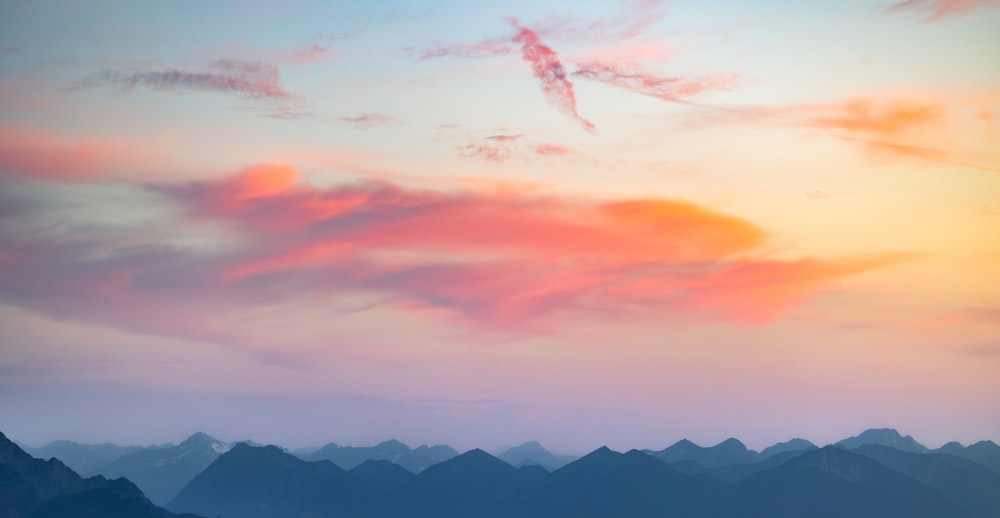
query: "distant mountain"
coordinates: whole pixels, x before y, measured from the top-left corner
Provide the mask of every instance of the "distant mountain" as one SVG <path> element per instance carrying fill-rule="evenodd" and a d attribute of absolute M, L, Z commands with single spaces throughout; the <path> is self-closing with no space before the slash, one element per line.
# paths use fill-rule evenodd
<path fill-rule="evenodd" d="M 816 445 L 807 440 L 799 438 L 795 438 L 788 441 L 777 443 L 761 451 L 757 460 L 762 460 L 775 455 L 783 453 L 797 451 L 802 452 L 808 450 L 815 449 Z"/>
<path fill-rule="evenodd" d="M 967 447 L 964 447 L 960 444 L 956 442 L 951 442 L 944 445 L 940 448 L 932 452 L 936 453 L 945 453 L 972 461 L 988 467 L 997 473 L 1000 473 L 1000 446 L 989 440 L 978 442 Z"/>
<path fill-rule="evenodd" d="M 227 444 L 203 433 L 196 433 L 177 445 L 146 448 L 124 456 L 101 469 L 100 473 L 108 477 L 125 477 L 132 481 L 156 504 L 164 505 L 172 498 L 189 482 L 229 448 Z"/>
<path fill-rule="evenodd" d="M 335 443 L 330 443 L 309 454 L 302 456 L 304 460 L 314 461 L 319 460 L 329 460 L 346 470 L 350 470 L 368 460 L 385 460 L 397 464 L 414 473 L 419 473 L 430 466 L 451 459 L 459 454 L 451 447 L 442 445 L 434 446 L 421 446 L 415 449 L 411 449 L 403 443 L 393 439 L 370 447 L 339 446 Z"/>
<path fill-rule="evenodd" d="M 474 449 L 441 463 L 433 465 L 415 477 L 396 495 L 394 514 L 403 513 L 408 516 L 460 517 L 471 516 L 512 516 L 507 507 L 513 498 L 538 480 L 537 468 L 521 470 L 479 449 Z"/>
<path fill-rule="evenodd" d="M 518 516 L 564 516 L 587 517 L 626 516 L 689 516 L 720 487 L 719 483 L 706 477 L 687 477 L 666 464 L 640 451 L 633 450 L 623 454 L 602 447 L 554 472 L 517 500 L 515 507 Z"/>
<path fill-rule="evenodd" d="M 814 446 L 804 450 L 793 450 L 775 454 L 753 463 L 744 463 L 721 466 L 713 468 L 703 468 L 692 461 L 683 461 L 669 465 L 689 475 L 703 474 L 724 482 L 734 482 L 743 480 L 759 472 L 775 468 L 809 451 L 818 449 Z M 699 469 L 694 469 L 691 464 L 697 465 Z"/>
<path fill-rule="evenodd" d="M 884 517 L 929 518 L 995 518 L 1000 491 L 1000 478 L 984 466 L 945 454 L 917 454 L 875 445 L 863 446 L 856 452 L 834 446 L 777 452 L 755 463 L 736 463 L 706 468 L 691 458 L 669 464 L 636 449 L 623 454 L 601 448 L 550 473 L 537 464 L 518 468 L 481 450 L 473 450 L 434 465 L 416 475 L 387 460 L 367 460 L 347 472 L 330 461 L 304 461 L 279 448 L 238 444 L 198 475 L 169 503 L 169 509 L 222 517 L 269 518 L 288 516 L 325 517 L 499 517 L 514 516 L 535 517 L 672 516 L 694 518 L 880 518 Z M 731 442 L 722 448 L 678 447 L 673 452 L 686 448 L 710 462 L 748 458 L 741 443 Z M 694 471 L 689 476 L 672 466 L 684 465 Z"/>
<path fill-rule="evenodd" d="M 652 451 L 648 450 L 644 452 L 665 462 L 672 463 L 687 460 L 695 461 L 704 468 L 711 468 L 737 464 L 751 463 L 757 460 L 759 455 L 757 452 L 747 449 L 743 443 L 736 439 L 730 438 L 714 446 L 708 447 L 702 447 L 688 440 L 684 439 L 661 451 Z"/>
<path fill-rule="evenodd" d="M 415 475 L 397 464 L 384 460 L 368 460 L 348 471 L 348 477 L 362 495 L 371 498 L 382 499 L 394 493 L 407 484 Z"/>
<path fill-rule="evenodd" d="M 988 468 L 972 461 L 947 454 L 918 454 L 878 445 L 866 445 L 851 451 L 867 456 L 889 468 L 904 474 L 938 491 L 977 518 L 1000 518 L 1000 475 Z"/>
<path fill-rule="evenodd" d="M 804 453 L 774 469 L 760 472 L 733 486 L 730 495 L 719 499 L 704 510 L 705 515 L 717 518 L 838 518 L 842 517 L 863 518 L 879 518 L 893 516 L 912 518 L 971 518 L 969 514 L 938 492 L 865 456 L 828 445 L 824 448 Z"/>
<path fill-rule="evenodd" d="M 539 465 L 543 467 L 548 471 L 553 471 L 575 460 L 576 456 L 566 455 L 555 455 L 544 448 L 541 444 L 536 441 L 530 441 L 508 449 L 499 454 L 498 458 L 516 467 L 524 465 Z"/>
<path fill-rule="evenodd" d="M 853 449 L 862 446 L 872 444 L 891 447 L 904 451 L 916 453 L 924 453 L 930 450 L 926 447 L 919 443 L 909 435 L 903 436 L 893 429 L 884 428 L 882 429 L 869 429 L 856 436 L 845 439 L 837 443 L 837 445 L 848 449 Z"/>
<path fill-rule="evenodd" d="M 96 444 L 83 444 L 71 441 L 58 440 L 37 448 L 21 447 L 28 453 L 37 458 L 43 459 L 56 458 L 82 476 L 91 476 L 99 473 L 101 469 L 125 455 L 141 450 L 140 446 L 120 446 L 108 443 Z"/>
<path fill-rule="evenodd" d="M 168 508 L 178 511 L 194 512 L 208 516 L 216 516 L 250 518 L 318 517 L 354 516 L 358 514 L 359 493 L 350 483 L 348 473 L 330 461 L 307 462 L 292 455 L 275 446 L 256 447 L 240 443 L 224 454 L 198 475 L 168 504 Z"/>
<path fill-rule="evenodd" d="M 124 479 L 108 480 L 101 476 L 83 479 L 56 458 L 45 461 L 34 458 L 0 433 L 0 518 L 59 518 L 71 516 L 77 518 L 167 518 L 176 516 L 152 504 L 135 485 Z M 192 515 L 183 515 L 187 518 L 198 518 Z"/>

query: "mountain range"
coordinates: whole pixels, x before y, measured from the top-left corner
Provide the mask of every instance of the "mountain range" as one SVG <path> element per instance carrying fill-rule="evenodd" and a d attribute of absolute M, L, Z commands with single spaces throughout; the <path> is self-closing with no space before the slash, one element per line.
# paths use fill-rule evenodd
<path fill-rule="evenodd" d="M 100 475 L 84 479 L 57 459 L 42 460 L 32 457 L 0 432 L 0 518 L 56 518 L 60 517 L 93 518 L 199 518 L 195 515 L 177 515 L 156 506 L 146 498 L 136 486 L 124 478 L 109 480 Z"/>
<path fill-rule="evenodd" d="M 367 460 L 384 460 L 397 464 L 414 473 L 419 473 L 430 466 L 457 456 L 458 452 L 449 446 L 442 445 L 430 446 L 422 445 L 414 449 L 399 441 L 392 439 L 370 447 L 342 446 L 333 443 L 329 443 L 322 447 L 313 451 L 300 454 L 301 458 L 311 461 L 320 460 L 328 460 L 345 469 L 351 469 L 361 464 Z"/>
<path fill-rule="evenodd" d="M 696 518 L 763 517 L 832 517 L 997 518 L 1000 514 L 1000 473 L 994 463 L 1000 448 L 986 440 L 967 447 L 953 442 L 933 451 L 891 429 L 876 429 L 822 448 L 799 438 L 755 452 L 734 438 L 706 448 L 684 440 L 662 450 L 633 450 L 622 453 L 603 447 L 577 459 L 557 456 L 533 441 L 491 455 L 477 448 L 461 454 L 446 446 L 411 448 L 395 440 L 370 447 L 328 446 L 296 455 L 280 447 L 240 443 L 230 446 L 200 433 L 179 444 L 142 449 L 123 455 L 108 465 L 130 466 L 162 499 L 171 485 L 182 484 L 161 508 L 144 496 L 144 485 L 97 476 L 84 480 L 57 459 L 36 460 L 5 438 L 0 443 L 0 510 L 0 518 L 63 516 L 171 516 L 171 512 L 223 517 L 267 518 L 271 517 L 482 516 L 672 516 Z M 324 449 L 345 465 L 326 459 L 306 460 Z M 447 459 L 436 462 L 430 452 L 437 452 Z M 206 465 L 180 483 L 199 464 Z"/>

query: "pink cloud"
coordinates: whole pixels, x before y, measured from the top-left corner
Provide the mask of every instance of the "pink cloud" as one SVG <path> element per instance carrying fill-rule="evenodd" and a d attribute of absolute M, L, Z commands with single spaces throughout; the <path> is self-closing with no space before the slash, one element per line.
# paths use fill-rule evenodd
<path fill-rule="evenodd" d="M 525 135 L 521 134 L 507 135 L 505 134 L 499 134 L 486 137 L 487 140 L 490 140 L 502 142 L 510 142 L 522 139 Z"/>
<path fill-rule="evenodd" d="M 583 63 L 578 65 L 579 69 L 571 74 L 575 77 L 579 77 L 607 84 L 646 95 L 669 101 L 679 101 L 712 90 L 730 90 L 739 78 L 735 75 L 694 78 L 664 77 L 636 70 L 630 70 L 613 63 Z"/>
<path fill-rule="evenodd" d="M 574 119 L 588 132 L 595 133 L 597 128 L 589 121 L 580 116 L 577 111 L 575 95 L 573 85 L 568 79 L 564 68 L 557 55 L 552 49 L 541 42 L 537 33 L 528 28 L 520 26 L 516 20 L 509 21 L 518 31 L 513 41 L 521 45 L 522 58 L 531 64 L 535 77 L 541 82 L 542 88 L 549 102 L 560 111 Z"/>
<path fill-rule="evenodd" d="M 151 163 L 163 162 L 164 158 L 138 149 L 124 141 L 91 137 L 79 137 L 49 133 L 29 128 L 5 126 L 0 126 L 0 175 L 14 175 L 37 179 L 62 180 L 80 180 L 112 177 L 126 170 L 147 167 Z"/>
<path fill-rule="evenodd" d="M 276 304 L 304 299 L 361 298 L 374 304 L 410 310 L 434 309 L 434 319 L 447 314 L 474 326 L 519 333 L 543 331 L 569 318 L 615 319 L 624 314 L 664 318 L 716 318 L 757 324 L 777 317 L 836 279 L 892 264 L 893 257 L 764 261 L 754 258 L 766 241 L 765 231 L 747 220 L 684 201 L 664 199 L 632 199 L 597 202 L 513 192 L 446 191 L 410 189 L 384 181 L 318 188 L 303 184 L 295 168 L 285 163 L 252 166 L 224 179 L 158 186 L 151 189 L 187 210 L 185 218 L 220 223 L 237 238 L 231 247 L 195 250 L 163 245 L 145 231 L 128 234 L 118 228 L 57 236 L 15 231 L 16 227 L 0 226 L 0 300 L 60 318 L 97 322 L 133 331 L 237 345 L 254 342 L 249 328 L 232 329 L 220 315 L 240 315 L 266 301 Z"/>
<path fill-rule="evenodd" d="M 931 22 L 967 14 L 979 10 L 994 8 L 1000 8 L 1000 0 L 906 0 L 889 6 L 886 10 L 891 13 L 910 13 L 922 15 L 925 21 Z"/>

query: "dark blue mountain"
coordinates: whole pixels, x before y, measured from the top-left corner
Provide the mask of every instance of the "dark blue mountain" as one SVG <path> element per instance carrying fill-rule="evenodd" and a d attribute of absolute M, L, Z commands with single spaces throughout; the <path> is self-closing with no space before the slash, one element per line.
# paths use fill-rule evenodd
<path fill-rule="evenodd" d="M 351 483 L 347 472 L 329 461 L 307 462 L 287 453 L 275 446 L 255 447 L 240 442 L 199 474 L 168 504 L 168 508 L 180 512 L 193 512 L 209 516 L 252 518 L 270 518 L 326 516 L 358 516 L 362 496 Z"/>
<path fill-rule="evenodd" d="M 587 517 L 622 516 L 638 517 L 651 516 L 689 516 L 721 485 L 708 477 L 689 477 L 673 469 L 665 463 L 637 450 L 632 450 L 624 454 L 602 447 L 554 472 L 517 500 L 515 508 L 520 516 L 564 516 Z"/>

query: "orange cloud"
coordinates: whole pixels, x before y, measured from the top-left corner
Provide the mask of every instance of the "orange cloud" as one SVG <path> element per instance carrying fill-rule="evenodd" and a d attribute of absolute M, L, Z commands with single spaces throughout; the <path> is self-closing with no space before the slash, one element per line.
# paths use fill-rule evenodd
<path fill-rule="evenodd" d="M 845 131 L 850 133 L 880 137 L 895 137 L 903 135 L 917 128 L 938 127 L 944 122 L 944 106 L 938 103 L 918 102 L 902 100 L 893 100 L 878 102 L 862 97 L 856 97 L 843 103 L 816 110 L 820 112 L 809 117 L 804 123 L 820 128 Z"/>

